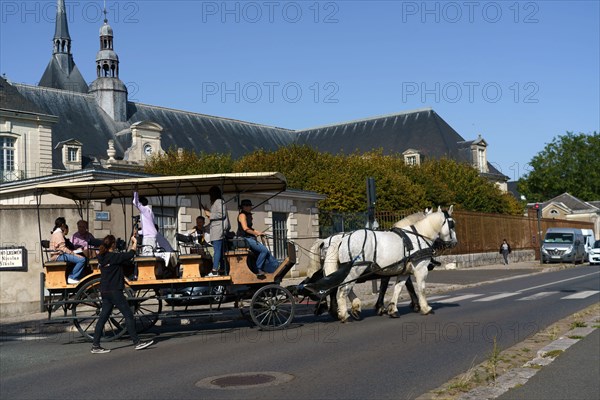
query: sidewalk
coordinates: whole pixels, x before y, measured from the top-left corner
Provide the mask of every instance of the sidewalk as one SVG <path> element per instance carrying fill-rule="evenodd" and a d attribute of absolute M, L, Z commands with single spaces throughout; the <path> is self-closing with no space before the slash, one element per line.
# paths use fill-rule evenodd
<path fill-rule="evenodd" d="M 567 268 L 573 266 L 568 264 L 546 264 L 542 266 L 537 262 L 523 262 L 506 265 L 498 264 L 462 269 L 448 270 L 438 267 L 430 272 L 427 284 L 427 295 L 437 294 L 456 289 L 485 283 L 491 281 L 510 278 L 521 275 Z M 69 321 L 62 321 L 48 320 L 48 314 L 39 312 L 30 314 L 8 317 L 2 317 L 0 323 L 0 341 L 4 337 L 9 336 L 58 333 L 73 331 L 75 326 Z M 375 304 L 378 295 L 374 291 L 373 281 L 354 285 L 354 291 L 361 300 L 365 308 Z M 488 280 L 478 280 L 471 284 L 462 284 L 456 281 L 462 280 L 467 271 L 487 271 L 491 271 Z M 297 284 L 305 278 L 285 278 L 282 283 L 284 287 Z M 405 290 L 399 301 L 408 300 L 408 295 Z M 452 276 L 458 278 L 453 281 Z M 392 279 L 390 286 L 394 283 Z M 63 311 L 58 311 L 57 315 Z"/>

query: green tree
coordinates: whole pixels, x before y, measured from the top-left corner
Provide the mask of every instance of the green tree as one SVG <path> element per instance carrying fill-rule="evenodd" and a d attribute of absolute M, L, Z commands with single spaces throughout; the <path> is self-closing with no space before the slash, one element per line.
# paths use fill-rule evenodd
<path fill-rule="evenodd" d="M 232 172 L 234 162 L 230 155 L 215 153 L 208 154 L 204 153 L 197 154 L 192 151 L 183 149 L 179 151 L 175 149 L 169 149 L 166 153 L 155 155 L 148 160 L 145 165 L 145 172 L 158 175 L 187 175 L 208 174 L 225 173 Z"/>
<path fill-rule="evenodd" d="M 566 192 L 585 201 L 596 200 L 600 199 L 600 135 L 596 132 L 590 134 L 566 132 L 566 135 L 554 138 L 552 142 L 547 144 L 543 150 L 533 157 L 530 163 L 532 171 L 518 181 L 518 190 L 526 196 L 529 201 L 544 201 Z"/>
<path fill-rule="evenodd" d="M 308 146 L 290 145 L 271 152 L 258 150 L 248 154 L 237 160 L 232 160 L 229 155 L 209 154 L 170 150 L 164 154 L 153 157 L 146 163 L 146 172 L 167 175 L 201 174 L 238 172 L 278 171 L 286 176 L 289 188 L 316 192 L 328 196 L 318 205 L 323 211 L 349 212 L 366 211 L 366 179 L 373 176 L 376 182 L 377 208 L 384 211 L 406 211 L 453 204 L 463 210 L 518 214 L 523 210 L 514 198 L 501 192 L 494 184 L 479 176 L 478 172 L 470 165 L 446 159 L 430 160 L 419 166 L 406 166 L 402 155 L 384 155 L 381 149 L 365 153 L 355 153 L 350 155 L 322 153 Z"/>

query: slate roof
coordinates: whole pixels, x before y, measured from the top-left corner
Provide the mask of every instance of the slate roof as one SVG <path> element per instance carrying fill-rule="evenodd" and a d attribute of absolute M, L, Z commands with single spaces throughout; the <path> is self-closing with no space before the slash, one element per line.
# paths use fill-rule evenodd
<path fill-rule="evenodd" d="M 115 138 L 113 134 L 130 126 L 124 122 L 120 123 L 112 120 L 97 104 L 93 95 L 85 94 L 76 92 L 21 84 L 14 84 L 15 88 L 28 100 L 33 103 L 47 114 L 58 116 L 59 120 L 53 127 L 52 133 L 53 151 L 53 169 L 64 169 L 60 149 L 55 148 L 58 143 L 75 138 L 83 144 L 83 156 L 107 158 L 106 152 L 108 147 L 108 140 Z M 115 143 L 115 148 L 122 157 L 125 149 L 119 143 Z"/>
<path fill-rule="evenodd" d="M 59 120 L 53 128 L 53 145 L 74 138 L 82 142 L 84 158 L 107 158 L 106 152 L 108 140 L 114 139 L 118 158 L 122 158 L 131 141 L 130 124 L 142 121 L 152 121 L 162 126 L 161 142 L 164 150 L 181 147 L 198 152 L 231 154 L 234 159 L 258 149 L 273 151 L 282 146 L 291 144 L 308 145 L 320 151 L 336 154 L 343 153 L 364 152 L 381 148 L 385 154 L 399 154 L 410 148 L 416 149 L 427 158 L 447 157 L 459 161 L 471 163 L 470 145 L 473 141 L 466 141 L 432 109 L 424 109 L 296 131 L 287 129 L 133 102 L 127 102 L 127 122 L 115 122 L 98 106 L 93 95 L 21 84 L 13 84 L 15 89 L 27 100 L 45 113 L 58 116 Z M 488 162 L 489 172 L 486 176 L 498 179 L 506 179 Z M 64 169 L 60 154 L 55 150 L 53 168 Z"/>
<path fill-rule="evenodd" d="M 207 153 L 230 153 L 233 158 L 238 158 L 260 148 L 270 152 L 291 143 L 294 139 L 292 130 L 257 124 L 253 123 L 184 111 L 137 103 L 128 102 L 128 120 L 130 124 L 141 121 L 151 121 L 159 124 L 164 128 L 161 137 L 163 149 L 167 151 L 169 147 L 179 147 L 193 150 L 197 152 L 203 151 Z"/>
<path fill-rule="evenodd" d="M 88 86 L 78 68 L 75 64 L 71 55 L 63 54 L 58 54 L 52 56 L 48 65 L 40 80 L 39 85 L 44 87 L 60 89 L 82 93 L 88 93 Z M 67 63 L 69 64 L 70 74 L 66 74 L 61 68 L 59 63 L 57 57 L 67 58 Z"/>
<path fill-rule="evenodd" d="M 572 195 L 568 193 L 564 193 L 551 199 L 544 203 L 544 207 L 553 203 L 561 203 L 563 204 L 574 212 L 589 212 L 594 210 L 600 211 L 598 207 L 588 202 L 583 201 Z"/>
<path fill-rule="evenodd" d="M 0 76 L 0 109 L 32 113 L 40 114 L 44 114 L 44 111 L 34 103 L 30 101 L 20 93 L 15 87 L 8 83 L 6 79 Z"/>
<path fill-rule="evenodd" d="M 321 151 L 336 154 L 350 154 L 356 151 L 363 152 L 375 149 L 382 149 L 384 154 L 401 154 L 408 149 L 418 150 L 424 157 L 437 159 L 445 157 L 461 162 L 472 163 L 470 145 L 475 141 L 466 141 L 432 109 L 426 108 L 394 114 L 375 117 L 297 131 L 296 143 L 309 145 Z M 498 170 L 488 163 L 489 176 L 504 177 Z"/>

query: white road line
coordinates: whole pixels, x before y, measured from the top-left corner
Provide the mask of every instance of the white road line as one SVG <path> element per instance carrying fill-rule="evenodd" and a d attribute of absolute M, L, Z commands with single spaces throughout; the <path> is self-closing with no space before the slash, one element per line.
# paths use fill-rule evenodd
<path fill-rule="evenodd" d="M 589 297 L 598 293 L 600 293 L 600 291 L 583 291 L 574 294 L 563 297 L 560 299 L 566 299 L 570 300 L 575 299 L 583 299 Z"/>
<path fill-rule="evenodd" d="M 37 336 L 35 334 L 31 335 L 27 335 L 23 336 L 19 335 L 20 336 L 14 335 L 0 335 L 0 342 L 5 341 L 29 341 L 44 340 L 48 338 L 48 336 Z"/>
<path fill-rule="evenodd" d="M 492 301 L 508 297 L 515 296 L 520 294 L 520 292 L 514 292 L 512 293 L 502 293 L 495 295 L 494 295 L 480 299 L 473 300 L 473 302 L 483 302 Z"/>
<path fill-rule="evenodd" d="M 518 299 L 516 300 L 519 301 L 523 301 L 536 300 L 555 294 L 560 292 L 557 291 L 552 291 L 548 292 L 540 292 L 533 295 L 532 295 Z"/>
<path fill-rule="evenodd" d="M 445 303 L 455 303 L 464 300 L 476 297 L 483 296 L 483 294 L 464 294 L 466 295 L 462 295 L 445 299 L 444 299 L 440 302 Z"/>
<path fill-rule="evenodd" d="M 570 278 L 549 283 L 537 286 L 524 289 L 523 288 L 520 292 L 536 289 L 547 286 L 569 281 L 576 279 L 578 279 L 589 276 L 596 275 L 600 272 L 596 272 L 588 274 Z"/>
<path fill-rule="evenodd" d="M 444 298 L 450 296 L 448 295 L 436 295 L 438 296 L 433 296 L 427 297 L 427 301 L 429 302 L 433 300 L 436 300 Z M 406 305 L 410 304 L 411 301 L 401 301 L 403 302 L 399 302 L 398 305 Z"/>

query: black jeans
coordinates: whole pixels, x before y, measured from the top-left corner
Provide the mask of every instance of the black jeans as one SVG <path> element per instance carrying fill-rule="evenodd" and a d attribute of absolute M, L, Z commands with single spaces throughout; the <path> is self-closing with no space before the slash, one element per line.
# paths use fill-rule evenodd
<path fill-rule="evenodd" d="M 101 312 L 96 324 L 94 333 L 93 346 L 100 346 L 100 338 L 105 324 L 108 320 L 111 314 L 113 307 L 117 307 L 125 319 L 127 330 L 135 345 L 140 341 L 135 328 L 135 322 L 133 314 L 124 294 L 122 291 L 102 292 L 102 307 Z"/>

